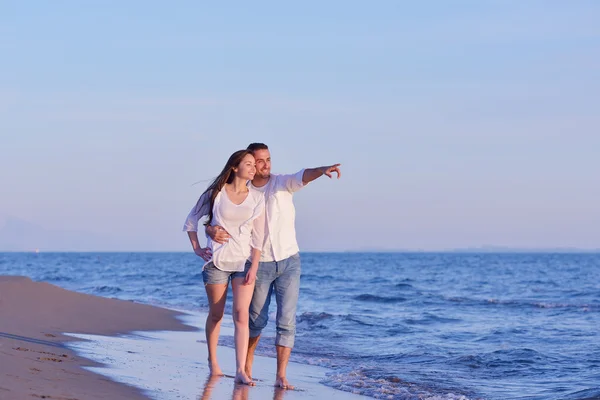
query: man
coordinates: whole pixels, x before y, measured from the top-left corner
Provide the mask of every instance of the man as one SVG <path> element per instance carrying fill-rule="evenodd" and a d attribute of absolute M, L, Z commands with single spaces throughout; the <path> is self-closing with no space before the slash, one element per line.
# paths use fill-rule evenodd
<path fill-rule="evenodd" d="M 268 146 L 262 143 L 252 143 L 247 148 L 253 152 L 256 164 L 256 174 L 250 185 L 255 189 L 264 193 L 266 202 L 266 220 L 265 241 L 258 269 L 253 297 L 250 307 L 250 337 L 246 368 L 247 375 L 251 378 L 254 353 L 262 331 L 267 325 L 269 307 L 272 293 L 275 292 L 277 307 L 276 325 L 277 329 L 276 339 L 277 363 L 276 386 L 285 389 L 293 389 L 286 379 L 286 371 L 295 337 L 297 303 L 299 294 L 301 267 L 295 229 L 295 210 L 292 197 L 294 193 L 322 175 L 332 178 L 333 173 L 337 173 L 337 179 L 341 177 L 340 164 L 309 169 L 304 169 L 293 175 L 271 175 L 271 159 Z M 222 227 L 214 226 L 206 228 L 206 233 L 216 242 L 222 243 L 230 239 L 228 234 Z"/>

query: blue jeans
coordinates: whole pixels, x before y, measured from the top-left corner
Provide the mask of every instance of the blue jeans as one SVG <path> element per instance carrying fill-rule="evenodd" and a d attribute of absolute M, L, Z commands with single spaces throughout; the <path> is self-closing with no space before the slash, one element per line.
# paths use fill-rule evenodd
<path fill-rule="evenodd" d="M 275 292 L 277 305 L 276 324 L 276 345 L 293 348 L 295 339 L 296 321 L 296 312 L 299 293 L 301 269 L 300 255 L 298 253 L 288 258 L 277 262 L 259 262 L 253 297 L 250 306 L 249 320 L 250 330 L 250 337 L 257 337 L 266 326 L 268 321 L 268 314 L 272 293 Z"/>

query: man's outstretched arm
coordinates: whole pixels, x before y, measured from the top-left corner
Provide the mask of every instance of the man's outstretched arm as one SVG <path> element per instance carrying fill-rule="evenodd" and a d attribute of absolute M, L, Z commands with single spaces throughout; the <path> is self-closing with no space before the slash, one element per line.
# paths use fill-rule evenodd
<path fill-rule="evenodd" d="M 302 180 L 304 185 L 305 185 L 314 180 L 324 175 L 325 175 L 332 179 L 332 173 L 337 173 L 338 180 L 341 176 L 341 172 L 339 168 L 340 164 L 335 164 L 330 166 L 324 166 L 316 168 L 309 168 L 305 169 L 303 175 Z"/>

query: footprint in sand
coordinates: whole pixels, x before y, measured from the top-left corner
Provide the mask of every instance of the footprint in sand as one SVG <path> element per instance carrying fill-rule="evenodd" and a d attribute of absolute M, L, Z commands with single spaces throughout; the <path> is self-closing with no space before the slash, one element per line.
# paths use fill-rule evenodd
<path fill-rule="evenodd" d="M 64 360 L 56 358 L 48 357 L 38 357 L 38 360 L 43 361 L 63 362 Z"/>
<path fill-rule="evenodd" d="M 70 357 L 66 354 L 62 354 L 58 355 L 54 353 L 50 352 L 40 351 L 34 351 L 40 354 L 46 354 L 55 357 L 37 357 L 38 360 L 43 361 L 63 362 L 65 360 L 61 359 L 57 358 L 57 357 L 64 358 L 68 358 Z M 13 348 L 14 350 L 27 352 L 25 351 L 30 351 L 29 349 L 21 347 L 16 347 L 18 348 Z"/>

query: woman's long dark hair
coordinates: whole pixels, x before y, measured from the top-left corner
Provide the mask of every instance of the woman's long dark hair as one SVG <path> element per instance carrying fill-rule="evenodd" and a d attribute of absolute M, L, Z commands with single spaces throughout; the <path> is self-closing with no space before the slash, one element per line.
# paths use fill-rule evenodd
<path fill-rule="evenodd" d="M 211 223 L 213 218 L 213 207 L 215 199 L 217 195 L 226 183 L 232 183 L 235 175 L 234 168 L 238 167 L 245 156 L 253 153 L 249 150 L 238 150 L 231 155 L 222 171 L 207 188 L 198 201 L 195 208 L 195 214 L 199 213 L 203 205 L 205 205 L 208 201 L 209 208 L 208 215 L 209 217 L 207 221 L 204 225 L 208 227 Z M 201 204 L 202 196 L 208 193 L 208 195 L 204 200 Z"/>

